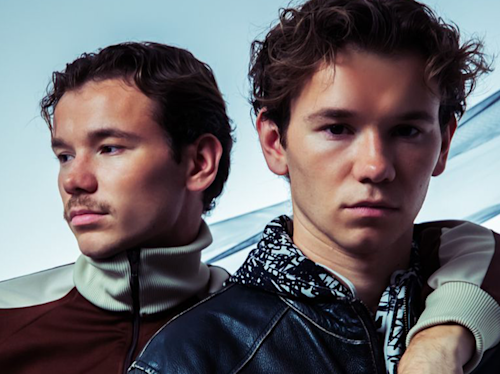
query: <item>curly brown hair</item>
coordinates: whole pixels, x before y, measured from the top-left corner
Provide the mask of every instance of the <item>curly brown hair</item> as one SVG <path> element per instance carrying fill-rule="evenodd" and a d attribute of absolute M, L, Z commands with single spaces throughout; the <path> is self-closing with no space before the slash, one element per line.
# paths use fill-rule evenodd
<path fill-rule="evenodd" d="M 197 59 L 186 50 L 162 44 L 149 42 L 136 43 L 131 42 L 109 46 L 95 53 L 85 53 L 68 65 L 64 71 L 53 73 L 47 94 L 41 101 L 41 113 L 52 133 L 52 120 L 55 109 L 59 101 L 66 92 L 80 88 L 87 82 L 118 78 L 135 85 L 139 90 L 156 103 L 155 119 L 164 130 L 175 160 L 180 163 L 183 148 L 192 143 L 200 136 L 207 133 L 213 134 L 221 143 L 223 151 L 215 180 L 203 194 L 203 208 L 205 212 L 213 208 L 215 198 L 220 195 L 229 173 L 230 163 L 230 154 L 233 142 L 231 124 L 226 112 L 226 105 L 220 92 L 210 67 Z"/>
<path fill-rule="evenodd" d="M 425 78 L 428 83 L 431 79 L 438 84 L 441 96 L 439 122 L 443 131 L 453 114 L 459 118 L 463 115 L 466 105 L 466 97 L 471 93 L 480 74 L 492 70 L 483 52 L 483 46 L 481 40 L 473 39 L 461 43 L 459 30 L 456 25 L 447 23 L 437 16 L 425 5 L 412 0 L 311 0 L 296 8 L 281 9 L 279 21 L 267 34 L 263 41 L 257 40 L 252 43 L 252 54 L 249 77 L 252 85 L 251 101 L 255 115 L 265 107 L 264 117 L 276 123 L 281 134 L 282 144 L 286 145 L 286 132 L 290 117 L 290 107 L 292 100 L 298 96 L 304 85 L 323 63 L 332 64 L 338 51 L 350 45 L 365 51 L 390 55 L 415 51 L 425 58 Z"/>

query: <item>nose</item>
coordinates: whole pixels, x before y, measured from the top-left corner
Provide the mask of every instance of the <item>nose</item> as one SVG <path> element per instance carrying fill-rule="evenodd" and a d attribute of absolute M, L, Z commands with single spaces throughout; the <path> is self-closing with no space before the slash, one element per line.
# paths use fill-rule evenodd
<path fill-rule="evenodd" d="M 393 181 L 396 175 L 394 160 L 391 154 L 390 144 L 384 139 L 382 135 L 376 131 L 368 131 L 364 134 L 360 135 L 354 158 L 353 173 L 356 179 L 362 183 L 384 183 Z"/>
<path fill-rule="evenodd" d="M 72 195 L 86 193 L 94 193 L 97 189 L 98 183 L 90 161 L 83 157 L 80 158 L 76 157 L 67 164 L 62 166 L 60 172 L 60 177 L 63 189 L 68 194 Z"/>

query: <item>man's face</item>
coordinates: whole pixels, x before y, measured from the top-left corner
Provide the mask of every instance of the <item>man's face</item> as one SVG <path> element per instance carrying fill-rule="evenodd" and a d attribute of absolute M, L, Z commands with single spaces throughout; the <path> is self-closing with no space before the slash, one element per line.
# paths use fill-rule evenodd
<path fill-rule="evenodd" d="M 64 206 L 65 218 L 76 237 L 82 253 L 94 258 L 107 257 L 132 247 L 167 246 L 176 239 L 173 226 L 181 211 L 185 190 L 186 165 L 174 161 L 163 130 L 153 119 L 153 102 L 135 87 L 116 78 L 99 82 L 88 82 L 80 89 L 65 93 L 57 105 L 54 116 L 53 149 L 60 162 L 58 183 Z"/>
<path fill-rule="evenodd" d="M 444 169 L 450 136 L 448 130 L 442 136 L 438 122 L 439 98 L 425 85 L 423 75 L 424 63 L 418 56 L 387 57 L 348 49 L 338 54 L 335 66 L 323 66 L 304 87 L 298 98 L 293 101 L 283 160 L 290 178 L 295 227 L 299 226 L 320 241 L 356 251 L 367 251 L 397 243 L 403 238 L 410 239 L 415 218 L 423 203 L 431 176 L 440 174 Z"/>

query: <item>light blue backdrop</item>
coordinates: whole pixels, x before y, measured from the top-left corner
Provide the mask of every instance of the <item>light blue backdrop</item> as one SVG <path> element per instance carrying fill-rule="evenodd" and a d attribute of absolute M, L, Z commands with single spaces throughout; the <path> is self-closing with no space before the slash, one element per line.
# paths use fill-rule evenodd
<path fill-rule="evenodd" d="M 137 1 L 127 0 L 88 0 L 84 2 L 57 0 L 3 0 L 0 4 L 0 234 L 0 280 L 74 261 L 78 253 L 76 242 L 62 219 L 62 207 L 56 185 L 58 164 L 50 150 L 49 133 L 39 115 L 38 102 L 43 95 L 52 71 L 61 69 L 80 54 L 118 42 L 151 40 L 170 44 L 189 49 L 199 58 L 212 66 L 228 105 L 230 115 L 237 127 L 237 142 L 234 150 L 232 171 L 226 190 L 215 212 L 208 220 L 213 222 L 276 203 L 287 198 L 287 184 L 268 172 L 259 149 L 250 116 L 250 107 L 247 102 L 248 85 L 246 79 L 250 43 L 257 35 L 261 35 L 276 17 L 279 8 L 287 5 L 288 1 L 272 0 L 190 0 L 178 1 L 156 0 Z M 500 7 L 496 1 L 435 0 L 426 2 L 437 9 L 444 18 L 454 20 L 466 34 L 475 33 L 485 38 L 490 53 L 499 53 L 500 27 L 498 20 Z M 496 72 L 481 83 L 470 103 L 476 103 L 500 88 L 500 72 Z"/>

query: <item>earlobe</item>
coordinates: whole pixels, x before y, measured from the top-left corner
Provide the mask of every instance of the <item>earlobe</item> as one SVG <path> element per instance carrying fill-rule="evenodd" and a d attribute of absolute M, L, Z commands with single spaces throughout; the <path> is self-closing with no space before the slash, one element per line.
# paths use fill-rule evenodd
<path fill-rule="evenodd" d="M 265 116 L 265 108 L 260 111 L 256 121 L 256 125 L 262 150 L 267 164 L 270 170 L 277 175 L 288 175 L 288 169 L 286 157 L 286 151 L 281 142 L 280 132 L 276 124 Z"/>
<path fill-rule="evenodd" d="M 451 143 L 451 141 L 457 127 L 457 123 L 456 119 L 453 115 L 446 128 L 442 134 L 442 139 L 441 148 L 438 160 L 433 172 L 431 176 L 437 176 L 443 173 L 445 169 Z"/>
<path fill-rule="evenodd" d="M 210 186 L 215 179 L 217 174 L 220 159 L 223 151 L 220 141 L 213 134 L 204 134 L 197 139 L 193 144 L 189 145 L 188 157 L 190 157 L 189 164 L 187 171 L 186 186 L 191 192 L 203 192 Z"/>

